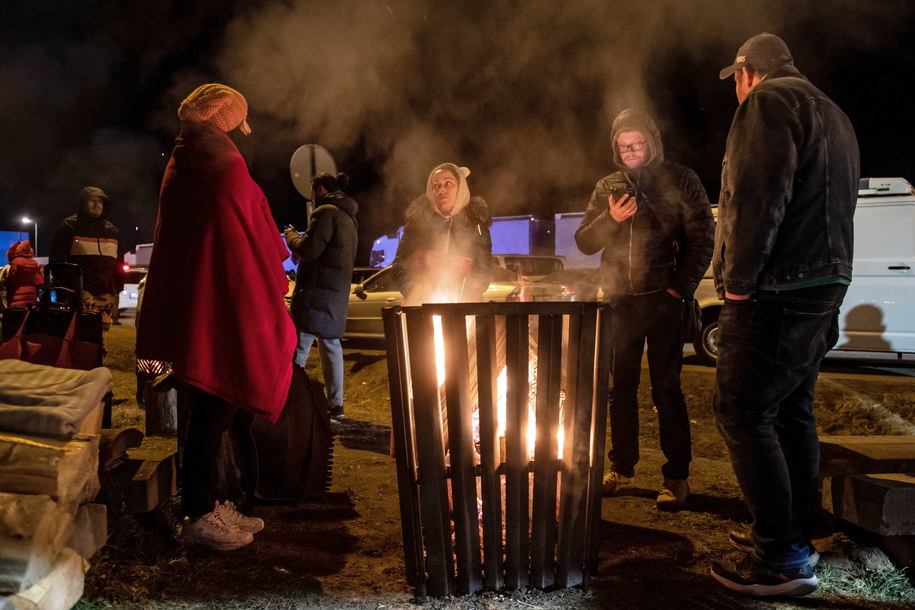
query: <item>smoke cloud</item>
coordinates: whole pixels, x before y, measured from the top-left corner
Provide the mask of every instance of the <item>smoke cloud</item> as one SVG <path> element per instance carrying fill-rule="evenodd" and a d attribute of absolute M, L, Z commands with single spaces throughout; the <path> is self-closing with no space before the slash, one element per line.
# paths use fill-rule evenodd
<path fill-rule="evenodd" d="M 915 6 L 904 0 L 864 3 L 848 0 L 801 3 L 790 0 L 739 3 L 705 0 L 655 0 L 633 3 L 610 0 L 547 1 L 319 0 L 219 0 L 136 2 L 30 0 L 11 3 L 0 26 L 0 77 L 8 84 L 0 101 L 4 140 L 0 153 L 1 228 L 18 230 L 22 214 L 38 217 L 44 245 L 61 219 L 74 211 L 77 192 L 92 183 L 112 194 L 115 221 L 133 242 L 152 240 L 160 178 L 179 125 L 175 109 L 188 92 L 204 82 L 223 82 L 242 91 L 249 100 L 255 152 L 252 171 L 267 193 L 280 224 L 303 203 L 292 187 L 288 166 L 293 151 L 306 142 L 324 145 L 352 178 L 351 189 L 361 202 L 360 225 L 364 242 L 396 228 L 432 166 L 448 161 L 471 167 L 471 194 L 485 197 L 495 215 L 583 210 L 595 181 L 613 170 L 607 133 L 615 114 L 634 105 L 655 115 L 668 158 L 696 169 L 714 202 L 724 140 L 736 102 L 731 83 L 718 81 L 717 74 L 747 37 L 765 30 L 786 39 L 802 72 L 846 109 L 858 131 L 865 174 L 915 176 L 906 144 L 915 137 L 905 89 Z"/>

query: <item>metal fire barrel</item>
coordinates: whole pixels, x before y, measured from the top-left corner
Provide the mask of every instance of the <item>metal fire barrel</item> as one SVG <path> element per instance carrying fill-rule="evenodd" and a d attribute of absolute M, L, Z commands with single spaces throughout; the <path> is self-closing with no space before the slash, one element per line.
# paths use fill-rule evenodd
<path fill-rule="evenodd" d="M 392 413 L 393 445 L 396 459 L 407 578 L 418 596 L 451 596 L 532 586 L 547 589 L 587 585 L 597 566 L 610 358 L 610 327 L 607 307 L 596 303 L 539 302 L 533 303 L 460 303 L 388 308 L 384 313 Z M 439 345 L 436 349 L 436 326 L 440 320 Z M 443 381 L 436 367 L 444 365 Z"/>

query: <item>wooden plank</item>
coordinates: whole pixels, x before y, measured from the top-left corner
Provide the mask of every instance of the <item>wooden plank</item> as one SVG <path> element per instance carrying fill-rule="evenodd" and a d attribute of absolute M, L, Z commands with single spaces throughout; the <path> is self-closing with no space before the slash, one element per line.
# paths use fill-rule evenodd
<path fill-rule="evenodd" d="M 392 414 L 392 447 L 396 460 L 398 485 L 407 582 L 415 588 L 417 596 L 426 597 L 426 583 L 417 469 L 413 420 L 408 389 L 406 348 L 402 317 L 399 308 L 385 308 L 382 312 L 386 337 L 388 374 Z"/>
<path fill-rule="evenodd" d="M 498 591 L 504 587 L 502 496 L 502 477 L 499 471 L 501 455 L 498 427 L 498 353 L 504 354 L 504 340 L 501 352 L 497 349 L 497 320 L 492 316 L 478 316 L 476 320 L 476 334 L 480 444 L 481 492 L 482 505 L 484 584 L 488 590 Z M 504 339 L 504 325 L 500 317 L 501 335 Z"/>
<path fill-rule="evenodd" d="M 127 510 L 134 513 L 144 513 L 154 509 L 160 504 L 177 494 L 177 453 L 170 449 L 151 449 L 139 447 L 129 450 L 128 454 L 131 460 L 140 462 L 140 466 L 135 472 L 131 480 L 127 500 Z"/>
<path fill-rule="evenodd" d="M 94 499 L 100 488 L 98 476 L 98 458 L 99 436 L 78 434 L 67 440 L 2 433 L 0 437 L 0 490 L 11 493 L 48 495 L 66 507 L 74 511 L 79 503 Z"/>
<path fill-rule="evenodd" d="M 73 513 L 60 505 L 47 495 L 0 493 L 0 592 L 13 593 L 24 591 L 36 584 L 50 572 L 57 557 L 64 548 L 73 524 Z"/>
<path fill-rule="evenodd" d="M 594 385 L 593 391 L 591 439 L 591 457 L 589 474 L 586 537 L 589 550 L 582 586 L 588 589 L 590 577 L 598 573 L 602 511 L 602 483 L 605 460 L 606 436 L 609 396 L 609 380 L 612 361 L 612 339 L 611 335 L 612 321 L 608 305 L 600 305 L 597 309 L 597 352 L 593 377 Z"/>
<path fill-rule="evenodd" d="M 565 446 L 563 457 L 562 488 L 560 498 L 560 513 L 559 540 L 557 546 L 557 586 L 570 587 L 583 583 L 586 545 L 586 512 L 588 492 L 587 487 L 590 475 L 591 429 L 596 320 L 594 308 L 581 315 L 571 317 L 569 327 L 569 357 L 566 377 L 569 381 L 564 415 L 565 429 Z"/>
<path fill-rule="evenodd" d="M 454 560 L 451 539 L 450 517 L 440 396 L 435 363 L 434 330 L 431 316 L 424 315 L 421 309 L 405 309 L 407 332 L 409 366 L 414 404 L 413 408 L 422 524 L 426 552 L 425 561 L 428 593 L 433 596 L 445 596 L 455 594 Z"/>
<path fill-rule="evenodd" d="M 73 608 L 83 595 L 85 573 L 88 567 L 86 562 L 72 549 L 64 548 L 55 561 L 49 573 L 37 583 L 25 591 L 10 596 L 1 601 L 6 601 L 10 607 L 22 610 L 62 610 Z"/>
<path fill-rule="evenodd" d="M 915 437 L 911 436 L 820 436 L 820 477 L 857 474 L 915 473 Z"/>
<path fill-rule="evenodd" d="M 80 506 L 74 519 L 71 533 L 66 546 L 72 549 L 85 559 L 89 559 L 107 543 L 108 532 L 107 523 L 107 507 L 99 503 L 87 503 Z"/>
<path fill-rule="evenodd" d="M 558 439 L 560 412 L 563 318 L 559 316 L 540 316 L 538 327 L 537 360 L 537 388 L 535 406 L 536 428 L 531 536 L 531 584 L 541 589 L 549 588 L 555 583 L 555 548 L 557 537 L 557 488 L 559 448 Z"/>
<path fill-rule="evenodd" d="M 469 363 L 466 320 L 462 315 L 449 315 L 442 318 L 446 378 L 445 385 L 449 439 L 448 447 L 451 473 L 452 509 L 455 533 L 455 548 L 457 575 L 457 589 L 459 594 L 472 594 L 478 592 L 482 586 L 478 508 L 474 462 L 474 442 L 472 426 L 472 400 L 469 389 Z"/>
<path fill-rule="evenodd" d="M 145 435 L 137 428 L 119 428 L 117 429 L 101 429 L 100 434 L 99 457 L 99 472 L 105 472 L 114 468 L 126 461 L 128 449 L 140 446 Z"/>
<path fill-rule="evenodd" d="M 877 474 L 869 475 L 835 476 L 831 481 L 831 490 L 832 512 L 838 518 L 854 524 L 868 531 L 884 536 L 915 536 L 915 476 L 904 474 Z"/>
<path fill-rule="evenodd" d="M 528 567 L 529 555 L 529 455 L 527 437 L 529 390 L 529 352 L 528 333 L 529 321 L 527 315 L 515 315 L 506 317 L 506 426 L 505 441 L 506 465 L 505 488 L 506 557 L 505 564 L 506 570 L 505 583 L 509 589 L 521 589 L 527 586 L 529 581 Z"/>

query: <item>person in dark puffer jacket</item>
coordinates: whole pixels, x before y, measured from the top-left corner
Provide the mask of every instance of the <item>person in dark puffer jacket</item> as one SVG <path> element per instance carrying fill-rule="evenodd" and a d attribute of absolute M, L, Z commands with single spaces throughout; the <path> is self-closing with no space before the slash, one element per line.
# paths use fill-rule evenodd
<path fill-rule="evenodd" d="M 493 223 L 486 203 L 481 197 L 471 197 L 466 178 L 471 170 L 446 162 L 434 168 L 427 179 L 426 194 L 414 200 L 407 210 L 405 227 L 392 267 L 393 278 L 404 296 L 404 305 L 416 305 L 428 302 L 466 302 L 481 301 L 490 281 L 490 272 L 492 244 L 489 227 Z"/>
<path fill-rule="evenodd" d="M 311 180 L 317 205 L 305 234 L 300 236 L 291 226 L 285 230 L 285 240 L 294 257 L 299 261 L 291 308 L 298 335 L 294 361 L 296 365 L 304 367 L 313 344 L 317 340 L 331 416 L 336 419 L 344 419 L 343 400 L 343 354 L 341 340 L 344 333 L 353 269 L 358 243 L 357 221 L 358 203 L 343 192 L 350 180 L 345 173 L 332 174 L 320 173 Z"/>
<path fill-rule="evenodd" d="M 51 246 L 49 259 L 51 263 L 73 263 L 79 266 L 82 272 L 84 310 L 100 312 L 102 319 L 102 336 L 103 350 L 112 319 L 113 308 L 117 308 L 119 296 L 124 284 L 121 268 L 124 258 L 124 250 L 117 227 L 108 220 L 111 210 L 111 202 L 103 190 L 97 187 L 87 186 L 79 194 L 77 213 L 65 219 L 56 231 Z"/>
<path fill-rule="evenodd" d="M 586 255 L 601 251 L 601 285 L 610 303 L 613 326 L 612 396 L 610 406 L 611 436 L 611 471 L 604 476 L 604 493 L 611 495 L 632 486 L 638 457 L 638 391 L 643 350 L 647 339 L 652 398 L 658 412 L 660 444 L 667 461 L 662 467 L 664 482 L 656 501 L 659 509 L 672 510 L 683 506 L 689 494 L 688 476 L 691 459 L 690 421 L 679 381 L 682 364 L 684 301 L 691 300 L 712 256 L 714 226 L 710 203 L 698 177 L 692 170 L 665 160 L 660 135 L 653 118 L 642 112 L 627 108 L 616 117 L 612 126 L 613 159 L 619 170 L 598 181 L 575 237 L 578 248 Z"/>
<path fill-rule="evenodd" d="M 26 307 L 37 302 L 37 286 L 44 282 L 42 271 L 36 260 L 29 240 L 13 243 L 7 251 L 7 256 L 10 266 L 6 282 L 6 298 L 10 308 L 17 307 Z"/>

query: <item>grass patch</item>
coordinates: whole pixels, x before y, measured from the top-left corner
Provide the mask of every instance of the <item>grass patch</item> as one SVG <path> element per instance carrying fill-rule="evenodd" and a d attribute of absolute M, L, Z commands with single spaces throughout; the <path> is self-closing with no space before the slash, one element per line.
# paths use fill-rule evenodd
<path fill-rule="evenodd" d="M 904 569 L 887 568 L 879 570 L 870 570 L 857 563 L 843 562 L 840 566 L 824 562 L 816 571 L 822 588 L 840 596 L 884 602 L 915 603 L 911 584 Z"/>

